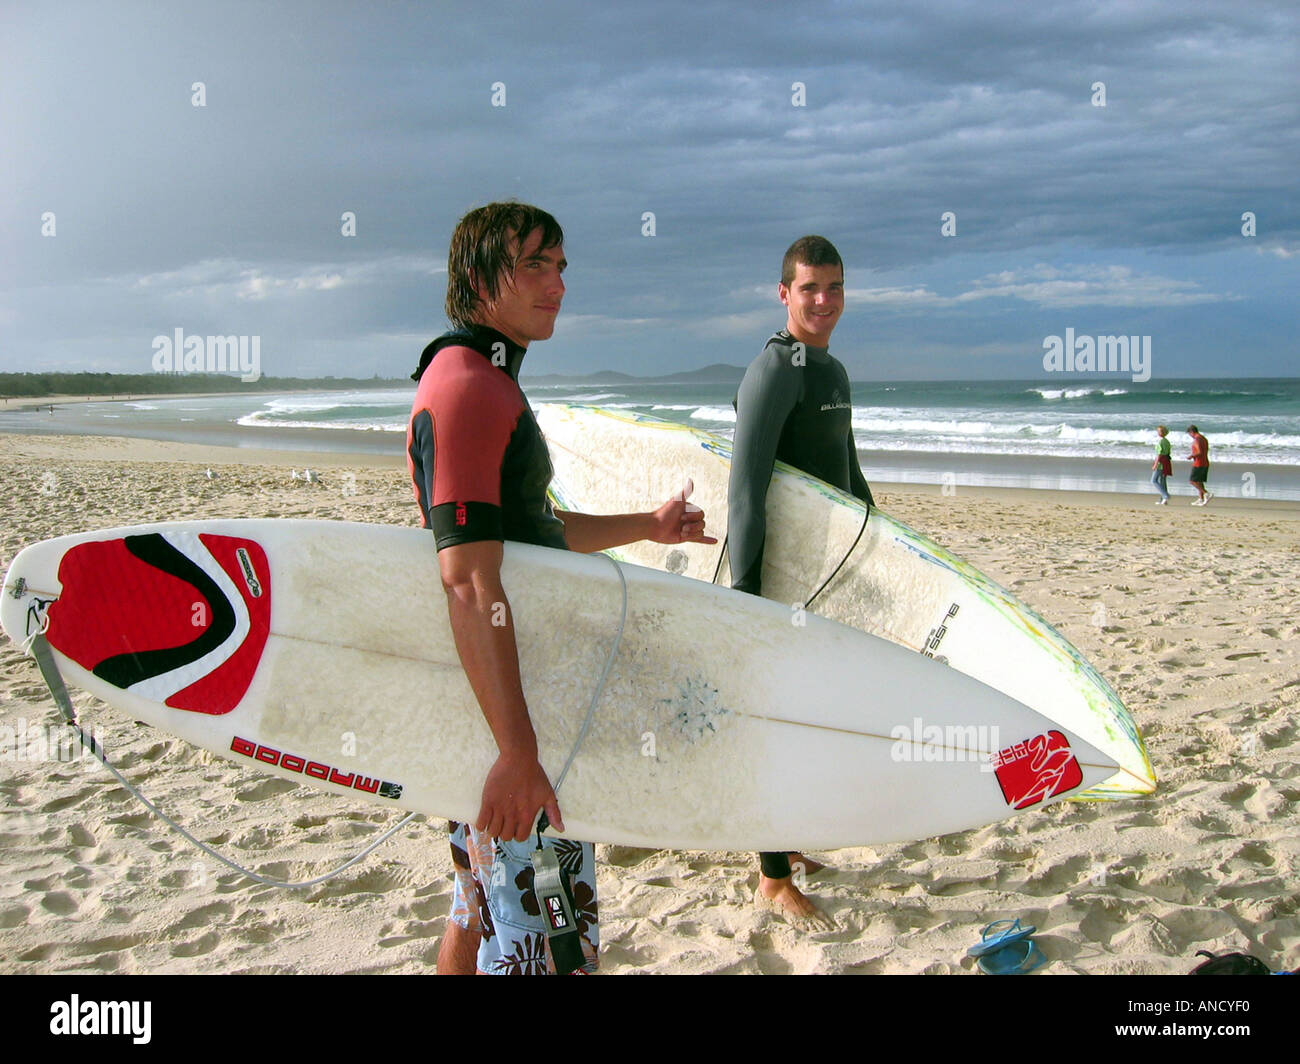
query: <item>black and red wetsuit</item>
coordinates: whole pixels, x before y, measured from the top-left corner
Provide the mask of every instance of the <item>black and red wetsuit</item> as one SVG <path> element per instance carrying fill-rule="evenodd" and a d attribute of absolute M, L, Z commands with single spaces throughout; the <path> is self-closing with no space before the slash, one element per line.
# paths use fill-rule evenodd
<path fill-rule="evenodd" d="M 407 438 L 408 465 L 425 527 L 433 530 L 438 548 L 485 540 L 516 541 L 567 550 L 563 524 L 555 515 L 546 494 L 553 472 L 543 437 L 516 379 L 525 350 L 491 328 L 476 326 L 469 330 L 446 333 L 427 345 L 414 378 L 419 381 Z"/>

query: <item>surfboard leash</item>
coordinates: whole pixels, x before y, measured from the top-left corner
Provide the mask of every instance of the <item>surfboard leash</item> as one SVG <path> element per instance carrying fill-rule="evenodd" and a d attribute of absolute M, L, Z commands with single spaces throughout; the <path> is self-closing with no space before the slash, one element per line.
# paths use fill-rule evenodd
<path fill-rule="evenodd" d="M 807 610 L 818 596 L 829 584 L 838 573 L 856 548 L 866 530 L 871 511 L 871 504 L 865 504 L 865 510 L 862 524 L 856 537 L 850 547 L 835 568 L 808 600 L 804 604 L 803 609 Z"/>
<path fill-rule="evenodd" d="M 621 588 L 621 613 L 614 639 L 594 691 L 580 732 L 552 788 L 557 794 L 589 730 L 596 707 L 603 692 L 623 637 L 627 615 L 628 596 L 626 579 L 621 566 L 616 560 L 605 555 L 606 559 L 613 565 L 618 576 Z"/>
<path fill-rule="evenodd" d="M 807 599 L 802 608 L 806 611 L 815 599 L 820 595 L 843 567 L 856 548 L 866 530 L 871 511 L 871 505 L 866 503 L 866 508 L 861 526 L 853 542 L 834 569 L 813 594 Z M 728 536 L 724 536 L 719 552 L 714 574 L 711 582 L 717 585 L 728 543 Z"/>
<path fill-rule="evenodd" d="M 726 555 L 729 537 L 729 533 L 724 535 L 718 554 L 718 558 L 714 573 L 711 582 L 716 585 L 721 572 L 723 561 Z"/>
<path fill-rule="evenodd" d="M 236 872 L 264 885 L 284 889 L 301 889 L 319 884 L 335 877 L 364 858 L 419 814 L 412 811 L 349 860 L 332 871 L 305 881 L 293 882 L 273 880 L 243 867 L 196 838 L 182 826 L 151 802 L 107 760 L 107 755 L 91 735 L 87 734 L 76 720 L 76 713 L 64 682 L 43 633 L 48 626 L 48 615 L 45 625 L 24 642 L 24 649 L 33 655 L 49 690 L 66 722 L 80 737 L 83 744 L 123 787 L 153 813 L 199 849 Z"/>

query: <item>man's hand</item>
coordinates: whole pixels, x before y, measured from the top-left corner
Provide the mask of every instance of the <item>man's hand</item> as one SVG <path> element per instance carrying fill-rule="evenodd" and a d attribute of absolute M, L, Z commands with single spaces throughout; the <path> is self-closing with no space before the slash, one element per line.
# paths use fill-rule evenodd
<path fill-rule="evenodd" d="M 660 543 L 671 544 L 686 542 L 696 542 L 716 545 L 717 539 L 705 534 L 705 517 L 701 508 L 687 501 L 694 488 L 693 482 L 688 478 L 682 490 L 650 515 L 652 532 L 644 538 Z"/>
<path fill-rule="evenodd" d="M 521 756 L 514 759 L 502 753 L 490 770 L 482 792 L 482 802 L 475 827 L 480 832 L 486 831 L 490 836 L 521 842 L 528 840 L 539 810 L 544 809 L 549 820 L 556 830 L 562 832 L 564 828 L 557 800 L 546 773 L 535 757 Z"/>
<path fill-rule="evenodd" d="M 713 544 L 718 540 L 704 534 L 705 520 L 703 510 L 686 501 L 693 490 L 693 483 L 688 479 L 683 490 L 654 512 L 617 515 L 591 515 L 557 510 L 556 514 L 564 523 L 566 540 L 570 549 L 577 552 L 590 553 L 644 540 L 670 544 L 689 542 Z"/>

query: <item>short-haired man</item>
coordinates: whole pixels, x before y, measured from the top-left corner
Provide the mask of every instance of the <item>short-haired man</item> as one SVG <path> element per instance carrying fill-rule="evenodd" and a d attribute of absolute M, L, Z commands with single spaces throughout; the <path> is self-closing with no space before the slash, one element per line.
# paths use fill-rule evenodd
<path fill-rule="evenodd" d="M 1186 432 L 1191 438 L 1192 453 L 1188 456 L 1192 463 L 1189 480 L 1198 493 L 1198 499 L 1191 503 L 1195 506 L 1205 506 L 1214 495 L 1208 490 L 1207 485 L 1210 462 L 1208 458 L 1209 446 L 1208 439 L 1200 433 L 1196 425 L 1189 425 Z"/>
<path fill-rule="evenodd" d="M 553 511 L 546 495 L 552 472 L 545 444 L 516 378 L 528 344 L 551 337 L 564 293 L 563 231 L 552 216 L 536 207 L 510 202 L 479 207 L 460 220 L 450 244 L 446 309 L 455 329 L 427 345 L 414 378 L 419 382 L 408 431 L 408 462 L 425 526 L 434 532 L 450 621 L 460 660 L 500 752 L 483 785 L 481 808 L 474 826 L 452 824 L 452 851 L 456 872 L 453 905 L 437 962 L 441 973 L 540 974 L 554 967 L 533 887 L 532 845 L 524 845 L 541 811 L 560 832 L 564 825 L 554 789 L 538 759 L 538 747 L 521 684 L 512 615 L 500 578 L 504 540 L 590 552 L 645 538 L 661 542 L 716 542 L 705 535 L 703 513 L 678 496 L 651 513 L 598 516 Z M 587 843 L 546 839 L 569 876 L 586 971 L 595 969 L 598 943 L 593 847 Z"/>
<path fill-rule="evenodd" d="M 729 548 L 733 587 L 756 595 L 762 592 L 761 576 L 766 528 L 765 502 L 775 460 L 781 460 L 871 504 L 872 496 L 860 466 L 852 428 L 852 409 L 848 376 L 842 364 L 828 353 L 829 340 L 844 307 L 843 264 L 838 252 L 825 237 L 809 235 L 794 242 L 784 256 L 778 294 L 788 311 L 786 328 L 769 339 L 761 355 L 748 367 L 736 400 L 737 418 L 729 492 Z M 756 901 L 816 927 L 831 927 L 830 919 L 806 897 L 792 879 L 791 856 L 811 871 L 820 866 L 797 854 L 763 853 Z"/>

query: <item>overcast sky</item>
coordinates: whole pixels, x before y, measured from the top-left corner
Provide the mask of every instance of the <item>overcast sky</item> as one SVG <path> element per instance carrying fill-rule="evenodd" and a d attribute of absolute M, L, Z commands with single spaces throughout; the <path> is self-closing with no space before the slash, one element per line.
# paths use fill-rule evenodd
<path fill-rule="evenodd" d="M 407 375 L 427 340 L 443 330 L 447 238 L 464 211 L 493 199 L 516 198 L 550 209 L 565 228 L 568 290 L 554 338 L 529 352 L 531 373 L 616 369 L 642 376 L 751 360 L 785 319 L 775 293 L 784 248 L 809 231 L 830 237 L 846 260 L 847 307 L 831 346 L 857 380 L 1040 377 L 1048 335 L 1150 335 L 1153 377 L 1300 374 L 1300 269 L 1300 10 L 1294 1 L 1079 3 L 1022 0 L 936 3 L 387 3 L 0 3 L 0 370 L 149 370 L 157 334 L 259 336 L 264 374 Z M 354 212 L 356 236 L 343 235 L 343 212 Z M 1243 235 L 1243 213 L 1254 212 L 1256 235 Z M 955 216 L 955 235 L 942 235 L 945 211 Z"/>

